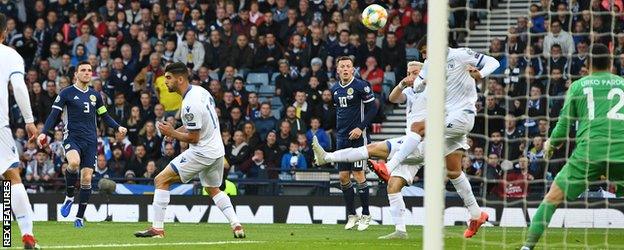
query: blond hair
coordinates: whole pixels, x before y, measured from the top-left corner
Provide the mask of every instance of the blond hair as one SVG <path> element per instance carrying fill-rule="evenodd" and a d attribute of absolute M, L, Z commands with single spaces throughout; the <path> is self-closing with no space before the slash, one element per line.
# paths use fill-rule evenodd
<path fill-rule="evenodd" d="M 418 66 L 422 68 L 424 64 L 422 62 L 414 61 L 410 61 L 409 63 L 408 61 L 407 67 L 414 66 Z"/>

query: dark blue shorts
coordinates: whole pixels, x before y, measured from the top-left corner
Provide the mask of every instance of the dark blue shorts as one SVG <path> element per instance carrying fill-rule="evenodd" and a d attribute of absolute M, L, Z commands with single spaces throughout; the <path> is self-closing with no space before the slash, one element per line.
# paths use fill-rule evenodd
<path fill-rule="evenodd" d="M 355 148 L 360 147 L 366 145 L 365 141 L 363 137 L 355 140 L 349 140 L 348 137 L 336 137 L 336 149 Z M 339 171 L 362 171 L 366 164 L 366 160 L 362 161 L 356 162 L 351 163 L 345 162 L 336 163 Z M 370 140 L 366 140 L 367 143 Z"/>
<path fill-rule="evenodd" d="M 79 153 L 80 161 L 80 168 L 95 168 L 97 161 L 97 142 L 91 142 L 91 141 L 72 138 L 68 138 L 63 141 L 63 146 L 66 152 L 71 150 L 75 150 Z"/>

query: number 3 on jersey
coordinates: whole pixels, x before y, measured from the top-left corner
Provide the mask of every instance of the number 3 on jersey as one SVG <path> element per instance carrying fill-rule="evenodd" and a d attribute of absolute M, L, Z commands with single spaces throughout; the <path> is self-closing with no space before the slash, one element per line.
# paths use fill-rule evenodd
<path fill-rule="evenodd" d="M 618 120 L 624 120 L 624 114 L 618 112 L 624 107 L 624 90 L 618 88 L 614 88 L 609 91 L 607 98 L 609 100 L 613 100 L 617 94 L 618 100 L 617 104 L 610 109 L 607 114 L 607 119 Z M 584 94 L 587 95 L 587 99 L 588 119 L 592 121 L 595 117 L 595 105 L 593 91 L 593 87 L 586 87 L 582 90 Z"/>

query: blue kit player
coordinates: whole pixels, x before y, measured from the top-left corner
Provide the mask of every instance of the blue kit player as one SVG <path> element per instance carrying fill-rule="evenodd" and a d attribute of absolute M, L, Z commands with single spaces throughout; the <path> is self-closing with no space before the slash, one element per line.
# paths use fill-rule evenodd
<path fill-rule="evenodd" d="M 338 149 L 363 146 L 369 143 L 370 139 L 366 132 L 366 130 L 377 113 L 378 105 L 368 82 L 354 77 L 354 62 L 351 57 L 343 56 L 336 59 L 337 71 L 340 81 L 331 88 L 333 99 L 336 106 L 336 145 Z M 347 223 L 344 228 L 348 230 L 358 225 L 358 230 L 362 231 L 368 228 L 371 218 L 369 211 L 369 189 L 366 180 L 364 169 L 366 165 L 366 160 L 358 162 L 350 163 L 343 162 L 337 164 L 339 171 L 340 181 L 345 200 L 348 217 Z M 357 216 L 355 209 L 354 200 L 355 194 L 351 180 L 351 173 L 357 182 L 356 187 L 362 206 L 362 214 L 361 218 Z"/>
<path fill-rule="evenodd" d="M 62 90 L 52 105 L 52 111 L 48 117 L 37 141 L 43 148 L 47 143 L 47 136 L 58 122 L 58 118 L 62 115 L 64 126 L 64 137 L 63 144 L 68 165 L 65 175 L 66 183 L 66 197 L 60 212 L 63 217 L 68 217 L 74 200 L 75 184 L 78 178 L 78 172 L 80 168 L 80 202 L 74 226 L 80 228 L 84 227 L 84 214 L 91 192 L 91 178 L 96 165 L 97 153 L 97 115 L 109 126 L 125 136 L 127 129 L 119 125 L 114 119 L 110 117 L 99 93 L 89 87 L 92 75 L 92 66 L 87 62 L 80 62 L 74 75 L 75 84 Z"/>

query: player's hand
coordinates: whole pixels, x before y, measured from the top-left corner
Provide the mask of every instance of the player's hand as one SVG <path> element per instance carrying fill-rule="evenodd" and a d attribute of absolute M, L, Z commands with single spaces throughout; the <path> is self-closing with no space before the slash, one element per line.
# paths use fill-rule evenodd
<path fill-rule="evenodd" d="M 551 158 L 554 152 L 555 148 L 551 143 L 550 139 L 549 139 L 545 141 L 543 146 L 544 148 L 544 158 L 547 159 L 547 160 Z"/>
<path fill-rule="evenodd" d="M 164 136 L 167 136 L 172 137 L 171 135 L 173 134 L 174 130 L 173 126 L 169 123 L 165 121 L 158 123 L 158 128 Z"/>
<path fill-rule="evenodd" d="M 360 138 L 362 134 L 362 130 L 360 128 L 356 128 L 351 131 L 350 131 L 349 135 L 349 139 L 352 140 L 358 139 Z"/>
<path fill-rule="evenodd" d="M 415 77 L 411 76 L 408 76 L 406 77 L 400 81 L 400 85 L 401 84 L 406 87 L 411 87 L 413 84 L 415 80 Z"/>
<path fill-rule="evenodd" d="M 469 65 L 467 69 L 472 78 L 473 78 L 477 81 L 481 80 L 482 78 L 482 77 L 479 71 L 476 67 Z"/>
<path fill-rule="evenodd" d="M 119 133 L 124 136 L 125 136 L 127 132 L 127 128 L 126 128 L 122 126 L 118 127 L 118 133 Z"/>
<path fill-rule="evenodd" d="M 48 143 L 48 136 L 46 134 L 42 133 L 37 136 L 36 142 L 39 147 L 42 148 L 46 147 Z"/>
<path fill-rule="evenodd" d="M 34 140 L 39 136 L 39 132 L 34 123 L 27 123 L 25 126 L 26 131 L 29 139 L 28 142 L 32 143 L 36 141 Z"/>

